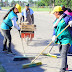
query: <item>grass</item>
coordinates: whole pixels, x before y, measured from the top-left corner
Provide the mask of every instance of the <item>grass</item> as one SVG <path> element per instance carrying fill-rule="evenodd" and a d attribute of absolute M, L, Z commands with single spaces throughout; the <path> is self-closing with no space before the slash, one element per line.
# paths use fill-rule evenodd
<path fill-rule="evenodd" d="M 1 64 L 0 62 L 0 72 L 6 72 L 2 65 Z"/>
<path fill-rule="evenodd" d="M 30 8 L 34 11 L 52 11 L 52 9 L 50 8 L 36 8 L 32 7 Z M 2 7 L 2 9 L 9 9 L 13 7 L 11 7 Z M 22 11 L 24 9 L 22 6 Z"/>
<path fill-rule="evenodd" d="M 35 11 L 51 11 L 51 9 L 49 8 L 32 8 L 34 12 Z"/>

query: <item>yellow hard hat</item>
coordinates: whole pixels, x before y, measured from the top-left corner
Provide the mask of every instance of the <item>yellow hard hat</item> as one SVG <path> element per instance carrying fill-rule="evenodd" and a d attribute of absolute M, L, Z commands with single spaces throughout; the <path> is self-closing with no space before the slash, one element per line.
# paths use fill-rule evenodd
<path fill-rule="evenodd" d="M 52 13 L 57 12 L 63 11 L 61 6 L 57 6 L 55 7 L 54 7 L 53 11 L 50 13 L 54 14 Z"/>
<path fill-rule="evenodd" d="M 17 11 L 21 12 L 21 6 L 18 4 L 15 5 L 15 7 L 19 10 Z"/>

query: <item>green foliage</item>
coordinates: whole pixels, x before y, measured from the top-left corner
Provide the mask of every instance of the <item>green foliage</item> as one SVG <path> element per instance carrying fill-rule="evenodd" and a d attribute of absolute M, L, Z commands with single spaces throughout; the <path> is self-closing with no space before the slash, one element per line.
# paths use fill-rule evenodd
<path fill-rule="evenodd" d="M 46 5 L 44 6 L 48 6 L 50 2 L 50 0 L 41 0 L 42 3 Z"/>
<path fill-rule="evenodd" d="M 0 4 L 1 8 L 3 5 L 3 3 L 1 1 Z"/>
<path fill-rule="evenodd" d="M 53 6 L 54 3 L 56 7 L 56 5 L 57 5 L 61 6 L 59 5 L 65 5 L 63 6 L 72 8 L 72 0 L 42 0 L 37 4 L 40 6 L 44 6 L 42 5 L 49 6 Z"/>
<path fill-rule="evenodd" d="M 33 0 L 28 0 L 29 3 L 33 3 Z"/>
<path fill-rule="evenodd" d="M 55 0 L 55 5 L 64 5 L 66 7 L 71 7 L 72 0 Z"/>
<path fill-rule="evenodd" d="M 8 2 L 8 0 L 5 0 L 5 2 Z"/>
<path fill-rule="evenodd" d="M 28 0 L 29 3 L 34 5 L 34 7 L 44 6 L 48 7 L 49 6 L 53 6 L 53 8 L 55 4 L 55 6 L 60 5 L 58 6 L 63 5 L 66 7 L 72 8 L 72 0 L 39 0 L 35 1 L 31 0 Z M 22 6 L 24 7 L 24 5 L 26 2 L 22 0 L 20 3 L 20 0 L 14 1 L 16 0 L 12 0 L 11 4 L 9 4 L 13 7 L 16 3 L 18 3 Z M 8 0 L 5 0 L 5 6 L 8 6 L 9 2 L 8 4 Z M 0 5 L 3 6 L 4 6 L 4 3 L 1 2 Z M 1 0 L 1 1 L 2 1 L 3 0 Z"/>
<path fill-rule="evenodd" d="M 2 65 L 1 64 L 0 62 L 0 72 L 6 72 L 6 71 Z"/>
<path fill-rule="evenodd" d="M 16 3 L 16 1 L 12 0 L 11 4 L 12 8 Z"/>
<path fill-rule="evenodd" d="M 45 4 L 43 2 L 39 1 L 38 4 L 38 6 L 45 6 Z"/>

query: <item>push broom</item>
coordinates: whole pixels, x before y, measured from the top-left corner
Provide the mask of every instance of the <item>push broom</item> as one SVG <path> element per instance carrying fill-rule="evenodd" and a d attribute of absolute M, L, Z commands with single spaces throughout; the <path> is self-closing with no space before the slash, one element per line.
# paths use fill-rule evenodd
<path fill-rule="evenodd" d="M 21 37 L 20 35 L 22 46 L 24 54 L 23 56 L 14 56 L 13 62 L 14 61 L 18 61 L 31 59 L 35 58 L 36 57 L 32 56 L 25 55 L 25 51 L 23 43 L 23 39 Z M 22 31 L 20 31 L 19 36 L 21 32 Z"/>
<path fill-rule="evenodd" d="M 40 65 L 42 65 L 42 62 L 35 62 L 36 59 L 46 50 L 49 46 L 50 45 L 51 45 L 53 41 L 51 41 L 41 53 L 36 56 L 34 60 L 31 61 L 31 63 L 25 64 L 22 65 L 22 68 L 26 68 L 33 67 Z M 58 36 L 55 37 L 55 39 L 65 30 L 71 25 L 67 25 L 58 35 Z"/>
<path fill-rule="evenodd" d="M 57 58 L 57 55 L 54 55 L 50 53 L 54 45 L 54 43 L 49 51 L 49 53 L 42 53 L 42 55 L 49 56 L 50 57 Z"/>

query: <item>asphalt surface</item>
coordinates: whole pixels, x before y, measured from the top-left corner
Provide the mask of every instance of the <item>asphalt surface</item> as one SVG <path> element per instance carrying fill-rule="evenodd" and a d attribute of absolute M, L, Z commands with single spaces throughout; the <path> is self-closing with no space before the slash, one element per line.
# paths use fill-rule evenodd
<path fill-rule="evenodd" d="M 60 67 L 61 63 L 61 60 L 60 55 L 58 50 L 58 46 L 56 45 L 54 45 L 53 50 L 52 48 L 51 54 L 55 54 L 59 56 L 58 58 L 54 58 L 46 56 L 40 55 L 38 59 L 36 59 L 42 62 L 42 65 L 40 66 L 38 66 L 30 68 L 24 69 L 22 68 L 22 64 L 30 63 L 32 60 L 15 61 L 13 61 L 14 57 L 14 55 L 7 55 L 7 53 L 2 52 L 2 50 L 3 46 L 2 48 L 3 42 L 3 36 L 2 36 L 0 31 L 0 61 L 3 67 L 5 68 L 6 72 L 59 72 Z M 35 12 L 34 15 L 35 20 L 35 24 L 37 27 L 35 33 L 35 35 L 33 39 L 29 44 L 28 47 L 25 41 L 23 39 L 23 43 L 25 44 L 23 44 L 25 49 L 25 53 L 26 55 L 35 56 L 39 54 L 51 41 L 53 29 L 52 24 L 55 18 L 55 17 L 47 12 Z M 22 44 L 21 39 L 18 32 L 14 27 L 11 31 L 12 41 L 12 50 L 14 54 L 15 52 L 16 56 L 20 55 L 24 55 Z M 72 70 L 72 57 L 70 56 L 68 56 L 68 58 L 69 72 L 71 72 Z M 1 10 L 0 13 L 0 26 L 2 21 L 2 20 L 7 11 L 8 10 Z M 53 44 L 53 42 L 44 52 L 44 53 L 48 53 Z M 20 19 L 20 14 L 18 16 Z M 1 31 L 1 27 L 0 30 Z"/>

